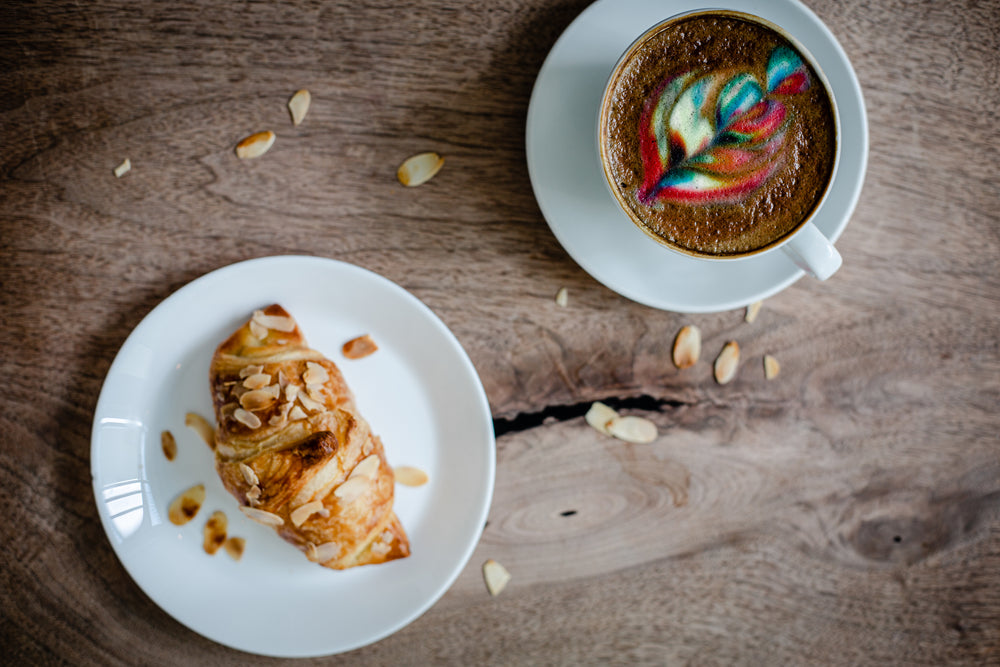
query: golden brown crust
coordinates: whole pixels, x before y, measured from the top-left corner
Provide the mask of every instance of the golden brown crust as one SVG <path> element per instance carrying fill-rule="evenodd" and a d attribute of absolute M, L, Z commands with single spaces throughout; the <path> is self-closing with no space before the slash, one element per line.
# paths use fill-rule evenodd
<path fill-rule="evenodd" d="M 335 570 L 409 556 L 409 540 L 393 511 L 394 479 L 381 443 L 358 412 L 352 395 L 336 365 L 308 346 L 293 318 L 276 303 L 258 312 L 217 348 L 211 364 L 210 379 L 217 424 L 216 468 L 226 488 L 256 517 L 272 523 L 281 537 L 298 547 L 311 559 Z"/>

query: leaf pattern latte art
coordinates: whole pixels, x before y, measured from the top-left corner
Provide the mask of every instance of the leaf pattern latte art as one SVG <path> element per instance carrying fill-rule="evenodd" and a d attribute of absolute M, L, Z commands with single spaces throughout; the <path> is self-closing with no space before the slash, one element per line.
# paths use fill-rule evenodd
<path fill-rule="evenodd" d="M 640 119 L 640 146 L 644 178 L 638 193 L 639 202 L 650 205 L 660 202 L 703 204 L 731 202 L 759 187 L 781 166 L 790 112 L 780 98 L 806 91 L 811 85 L 806 65 L 794 50 L 784 45 L 775 48 L 770 55 L 763 84 L 748 72 L 698 74 L 690 72 L 665 81 L 648 101 Z"/>

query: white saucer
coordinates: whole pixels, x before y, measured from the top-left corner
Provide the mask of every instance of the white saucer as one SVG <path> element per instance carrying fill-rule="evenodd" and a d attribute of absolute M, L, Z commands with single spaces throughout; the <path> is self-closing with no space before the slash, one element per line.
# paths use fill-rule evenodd
<path fill-rule="evenodd" d="M 102 524 L 119 560 L 148 596 L 175 619 L 212 640 L 248 652 L 283 657 L 330 655 L 363 646 L 399 630 L 433 605 L 462 571 L 481 535 L 492 495 L 495 469 L 495 441 L 489 404 L 476 371 L 457 339 L 430 309 L 395 283 L 360 267 L 319 257 L 282 256 L 249 260 L 214 271 L 181 288 L 147 315 L 123 344 L 104 382 L 94 418 L 91 457 L 93 488 Z M 416 489 L 397 485 L 394 508 L 411 540 L 412 556 L 389 563 L 335 571 L 316 566 L 272 531 L 244 516 L 215 473 L 213 453 L 184 422 L 187 411 L 213 417 L 207 370 L 215 347 L 257 308 L 279 302 L 297 319 L 309 344 L 336 362 L 355 395 L 359 409 L 383 441 L 390 464 L 416 466 L 429 474 L 430 482 Z M 202 528 L 214 509 L 227 514 L 230 534 L 246 538 L 246 551 L 238 563 L 221 551 L 210 557 L 202 549 Z M 167 509 L 174 496 L 198 482 L 205 484 L 206 500 L 196 519 L 180 527 L 167 521 Z M 380 347 L 374 355 L 353 361 L 342 358 L 341 343 L 368 332 Z M 160 437 L 166 429 L 175 436 L 179 451 L 172 462 L 161 451 Z"/>
<path fill-rule="evenodd" d="M 536 79 L 527 115 L 526 150 L 529 173 L 539 207 L 558 240 L 575 261 L 594 278 L 621 295 L 651 307 L 685 313 L 716 312 L 738 308 L 776 294 L 805 274 L 778 250 L 744 259 L 711 264 L 675 253 L 651 241 L 622 212 L 606 187 L 597 155 L 596 127 L 599 102 L 611 70 L 623 52 L 642 31 L 671 15 L 706 7 L 696 0 L 597 0 L 574 20 L 552 48 Z M 813 221 L 832 242 L 841 236 L 860 195 L 868 158 L 868 127 L 861 89 L 847 56 L 829 29 L 810 10 L 796 0 L 774 0 L 764 3 L 747 0 L 723 0 L 711 3 L 712 8 L 746 11 L 778 24 L 805 45 L 826 74 L 836 97 L 842 134 L 841 162 L 828 196 Z"/>

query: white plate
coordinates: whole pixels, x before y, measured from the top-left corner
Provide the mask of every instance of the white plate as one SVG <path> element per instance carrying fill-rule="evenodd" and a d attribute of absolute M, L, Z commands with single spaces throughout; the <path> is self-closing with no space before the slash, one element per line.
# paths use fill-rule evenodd
<path fill-rule="evenodd" d="M 395 632 L 422 614 L 449 588 L 468 560 L 482 532 L 492 495 L 495 469 L 495 442 L 489 405 L 475 369 L 453 334 L 426 306 L 394 283 L 356 266 L 323 258 L 286 256 L 252 260 L 225 267 L 191 282 L 157 306 L 128 337 L 110 368 L 97 405 L 92 435 L 92 484 L 102 523 L 120 561 L 139 586 L 164 610 L 191 629 L 215 641 L 248 652 L 282 657 L 327 655 L 361 647 Z M 412 556 L 385 564 L 335 571 L 314 565 L 272 531 L 246 518 L 216 476 L 212 452 L 183 421 L 189 410 L 212 418 L 207 368 L 215 348 L 256 309 L 279 302 L 296 318 L 309 344 L 336 362 L 356 396 L 359 409 L 383 440 L 390 465 L 414 465 L 429 473 L 430 483 L 418 488 L 396 487 L 395 509 L 410 538 Z M 207 517 L 218 508 L 229 518 L 229 534 L 246 537 L 246 553 L 238 563 L 222 551 L 211 557 L 203 551 L 201 532 Z M 197 518 L 177 528 L 166 519 L 166 507 L 178 493 L 198 482 L 206 484 L 207 498 Z M 375 354 L 355 362 L 341 357 L 341 343 L 368 332 L 380 347 Z M 161 431 L 170 430 L 177 439 L 179 455 L 170 463 L 161 452 Z"/>
<path fill-rule="evenodd" d="M 530 100 L 526 130 L 526 150 L 530 179 L 541 210 L 558 241 L 585 271 L 609 288 L 633 300 L 652 307 L 679 312 L 717 312 L 741 307 L 775 294 L 805 275 L 778 250 L 744 259 L 712 263 L 676 254 L 647 238 L 618 207 L 605 184 L 597 155 L 596 136 L 598 106 L 612 68 L 629 44 L 650 26 L 675 14 L 707 7 L 696 0 L 598 0 L 577 17 L 554 45 L 538 75 Z M 796 0 L 713 0 L 708 7 L 749 12 L 782 26 L 808 48 L 829 79 L 837 101 L 842 133 L 842 158 L 829 195 L 813 221 L 832 242 L 843 232 L 860 195 L 868 157 L 868 133 L 865 109 L 858 81 L 845 53 L 831 32 L 812 12 Z"/>

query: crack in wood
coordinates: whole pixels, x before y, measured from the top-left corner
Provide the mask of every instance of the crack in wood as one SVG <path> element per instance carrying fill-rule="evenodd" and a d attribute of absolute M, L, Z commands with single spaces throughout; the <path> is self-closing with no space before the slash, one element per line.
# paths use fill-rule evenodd
<path fill-rule="evenodd" d="M 494 433 L 497 438 L 510 433 L 517 433 L 532 429 L 547 423 L 558 423 L 582 417 L 587 413 L 594 401 L 589 401 L 566 405 L 552 405 L 536 412 L 522 412 L 510 418 L 493 418 Z M 687 404 L 682 401 L 658 398 L 647 395 L 623 398 L 617 397 L 610 397 L 599 400 L 618 411 L 627 409 L 651 412 L 659 412 L 666 408 L 676 408 Z"/>

